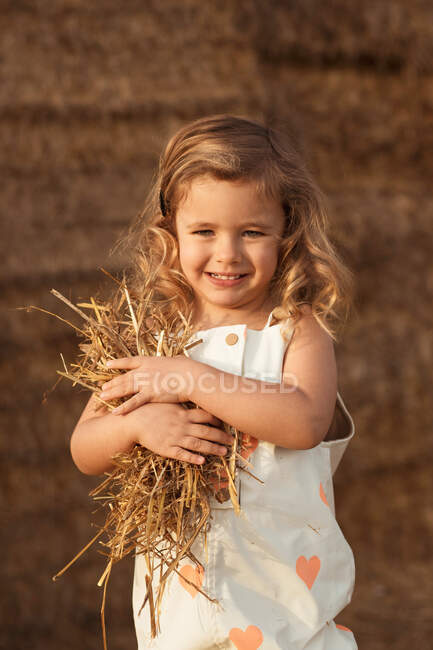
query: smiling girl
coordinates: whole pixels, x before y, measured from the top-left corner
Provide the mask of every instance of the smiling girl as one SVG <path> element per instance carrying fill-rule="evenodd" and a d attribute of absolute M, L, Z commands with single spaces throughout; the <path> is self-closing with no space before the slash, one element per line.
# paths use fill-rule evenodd
<path fill-rule="evenodd" d="M 112 456 L 140 444 L 159 454 L 200 465 L 209 454 L 225 455 L 232 439 L 223 429 L 221 420 L 240 430 L 248 443 L 246 455 L 260 481 L 245 473 L 236 478 L 242 512 L 238 517 L 230 501 L 212 500 L 212 521 L 205 549 L 202 539 L 194 542 L 193 552 L 202 564 L 202 571 L 184 560 L 178 575 L 173 574 L 164 596 L 160 635 L 151 640 L 147 607 L 141 608 L 146 592 L 146 566 L 142 556 L 136 555 L 133 603 L 138 647 L 169 650 L 254 649 L 354 650 L 357 646 L 351 631 L 332 620 L 351 599 L 354 582 L 354 557 L 334 516 L 332 476 L 354 431 L 354 423 L 338 391 L 334 349 L 335 327 L 350 307 L 351 274 L 338 257 L 327 235 L 322 196 L 288 136 L 247 119 L 218 114 L 195 121 L 174 134 L 162 155 L 157 181 L 147 206 L 126 242 L 133 255 L 132 280 L 135 293 L 139 295 L 142 274 L 154 273 L 156 300 L 169 317 L 178 309 L 193 319 L 193 340 L 202 339 L 187 355 L 173 358 L 136 357 L 111 361 L 108 366 L 127 371 L 103 385 L 102 400 L 129 397 L 115 412 L 96 410 L 96 401 L 91 397 L 73 432 L 70 452 L 82 472 L 96 474 L 109 470 Z M 221 606 L 202 597 L 194 586 L 205 589 Z M 181 402 L 192 400 L 199 408 L 184 410 Z"/>

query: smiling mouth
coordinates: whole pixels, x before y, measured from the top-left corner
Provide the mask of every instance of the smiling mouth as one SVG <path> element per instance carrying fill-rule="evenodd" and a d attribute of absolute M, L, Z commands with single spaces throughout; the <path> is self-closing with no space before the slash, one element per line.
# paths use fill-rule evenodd
<path fill-rule="evenodd" d="M 206 274 L 210 275 L 210 276 L 218 279 L 229 280 L 238 279 L 248 274 L 221 274 L 209 272 L 206 272 Z"/>

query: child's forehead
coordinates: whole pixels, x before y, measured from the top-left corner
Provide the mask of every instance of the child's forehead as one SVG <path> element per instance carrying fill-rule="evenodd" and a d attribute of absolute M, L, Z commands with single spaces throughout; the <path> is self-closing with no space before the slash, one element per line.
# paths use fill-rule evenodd
<path fill-rule="evenodd" d="M 197 177 L 186 183 L 184 183 L 177 188 L 177 206 L 183 213 L 185 208 L 193 208 L 195 205 L 200 208 L 201 203 L 209 205 L 209 200 L 216 199 L 222 202 L 237 202 L 260 206 L 271 203 L 281 204 L 281 199 L 278 192 L 272 187 L 266 187 L 262 180 L 247 178 L 233 179 L 220 179 L 208 174 Z"/>

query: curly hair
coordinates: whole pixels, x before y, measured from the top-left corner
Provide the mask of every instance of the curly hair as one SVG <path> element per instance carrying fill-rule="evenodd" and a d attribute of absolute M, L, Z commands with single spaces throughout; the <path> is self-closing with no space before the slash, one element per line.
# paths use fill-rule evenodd
<path fill-rule="evenodd" d="M 301 305 L 306 302 L 311 308 L 312 314 L 333 339 L 337 341 L 336 330 L 348 319 L 353 303 L 353 274 L 339 256 L 328 235 L 328 219 L 325 197 L 313 178 L 298 148 L 290 136 L 281 130 L 263 125 L 253 120 L 225 114 L 204 117 L 186 125 L 170 138 L 160 158 L 159 167 L 145 205 L 123 238 L 117 244 L 127 249 L 131 265 L 128 274 L 130 287 L 139 299 L 143 278 L 153 278 L 154 298 L 167 320 L 174 318 L 179 311 L 185 315 L 191 312 L 194 294 L 180 267 L 175 226 L 176 212 L 180 202 L 184 199 L 193 180 L 205 175 L 221 180 L 253 182 L 258 193 L 277 200 L 282 205 L 285 215 L 285 228 L 280 241 L 278 263 L 270 285 L 270 291 L 278 308 L 274 313 L 278 320 L 288 318 L 295 324 L 302 315 Z"/>

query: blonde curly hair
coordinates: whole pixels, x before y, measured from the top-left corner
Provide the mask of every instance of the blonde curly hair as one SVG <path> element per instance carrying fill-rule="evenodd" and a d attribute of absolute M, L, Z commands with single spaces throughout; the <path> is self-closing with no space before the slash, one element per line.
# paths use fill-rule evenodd
<path fill-rule="evenodd" d="M 206 175 L 221 180 L 254 182 L 257 192 L 280 201 L 286 216 L 285 229 L 280 242 L 278 264 L 270 285 L 270 291 L 278 308 L 273 311 L 277 320 L 290 319 L 292 326 L 302 315 L 301 305 L 306 302 L 311 308 L 312 314 L 333 339 L 337 340 L 336 331 L 348 318 L 353 305 L 353 274 L 339 256 L 327 234 L 328 222 L 325 197 L 313 179 L 298 149 L 290 137 L 284 132 L 249 119 L 225 114 L 204 117 L 186 125 L 170 138 L 160 158 L 159 167 L 146 203 L 127 233 L 116 245 L 127 249 L 131 265 L 127 271 L 128 285 L 139 300 L 144 285 L 143 278 L 153 277 L 154 299 L 167 320 L 176 318 L 179 311 L 185 315 L 190 314 L 194 297 L 193 292 L 181 269 L 175 227 L 175 219 L 177 208 L 186 195 L 193 179 Z"/>

